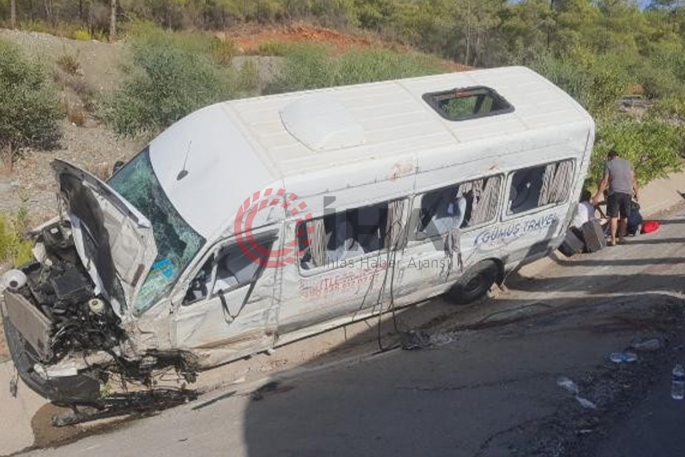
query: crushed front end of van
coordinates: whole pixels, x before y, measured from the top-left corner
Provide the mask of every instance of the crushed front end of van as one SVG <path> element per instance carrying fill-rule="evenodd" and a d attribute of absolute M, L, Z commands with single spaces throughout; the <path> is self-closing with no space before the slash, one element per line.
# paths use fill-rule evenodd
<path fill-rule="evenodd" d="M 8 272 L 2 278 L 3 295 L 2 306 L 3 323 L 8 346 L 19 375 L 28 386 L 49 400 L 63 404 L 92 404 L 102 399 L 102 387 L 112 381 L 150 386 L 157 370 L 175 368 L 177 373 L 187 381 L 195 381 L 194 364 L 190 355 L 160 347 L 156 339 L 142 338 L 131 305 L 157 258 L 157 249 L 152 224 L 145 216 L 108 185 L 91 175 L 65 162 L 55 161 L 53 165 L 59 186 L 60 216 L 33 232 L 35 259 L 20 269 Z"/>

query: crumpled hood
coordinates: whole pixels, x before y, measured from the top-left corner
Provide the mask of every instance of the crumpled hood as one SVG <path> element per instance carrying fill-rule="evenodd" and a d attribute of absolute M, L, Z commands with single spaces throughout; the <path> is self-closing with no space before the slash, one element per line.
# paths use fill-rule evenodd
<path fill-rule="evenodd" d="M 119 309 L 113 305 L 114 311 L 122 317 L 131 306 L 138 290 L 157 255 L 157 251 L 150 221 L 108 185 L 90 173 L 61 160 L 54 160 L 52 164 L 61 194 L 67 206 L 64 210 L 71 220 L 75 243 L 82 261 L 96 285 L 111 301 L 119 304 Z"/>

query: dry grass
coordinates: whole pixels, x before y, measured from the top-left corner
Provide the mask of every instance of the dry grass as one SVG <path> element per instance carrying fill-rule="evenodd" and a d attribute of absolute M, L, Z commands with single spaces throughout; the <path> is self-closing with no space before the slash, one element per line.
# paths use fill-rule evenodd
<path fill-rule="evenodd" d="M 63 71 L 69 75 L 73 76 L 77 74 L 81 68 L 78 58 L 78 55 L 69 54 L 66 50 L 62 55 L 57 58 L 56 63 L 59 68 Z"/>
<path fill-rule="evenodd" d="M 69 97 L 65 97 L 65 109 L 69 122 L 79 127 L 83 127 L 86 122 L 86 118 L 82 104 L 69 99 Z"/>
<path fill-rule="evenodd" d="M 104 162 L 106 163 L 100 163 L 87 167 L 87 171 L 103 181 L 106 181 L 112 175 L 112 171 L 115 163 Z"/>

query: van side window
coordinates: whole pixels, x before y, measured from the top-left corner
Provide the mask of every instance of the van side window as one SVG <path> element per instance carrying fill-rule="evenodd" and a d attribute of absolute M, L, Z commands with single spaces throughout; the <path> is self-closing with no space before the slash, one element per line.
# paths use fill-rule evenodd
<path fill-rule="evenodd" d="M 425 194 L 421 201 L 421 210 L 417 232 L 429 238 L 441 236 L 455 229 L 465 229 L 481 225 L 493 221 L 497 214 L 502 176 L 492 176 L 444 188 Z"/>
<path fill-rule="evenodd" d="M 263 267 L 260 263 L 247 257 L 237 245 L 232 245 L 220 251 L 217 256 L 211 256 L 192 282 L 184 300 L 184 305 L 190 304 L 213 295 L 226 293 L 240 288 L 256 281 L 260 277 Z M 265 248 L 271 248 L 262 241 L 260 244 Z M 215 270 L 215 278 L 212 277 Z"/>
<path fill-rule="evenodd" d="M 523 213 L 541 207 L 564 202 L 568 197 L 573 177 L 573 160 L 565 161 L 518 170 L 512 174 L 507 214 L 512 215 Z"/>
<path fill-rule="evenodd" d="M 263 268 L 259 261 L 250 259 L 241 251 L 237 245 L 233 245 L 220 252 L 217 258 L 217 271 L 213 294 L 224 293 L 242 287 L 255 281 L 259 276 Z"/>
<path fill-rule="evenodd" d="M 394 247 L 399 238 L 401 230 L 401 220 L 404 208 L 404 200 L 391 202 L 338 212 L 301 224 L 297 228 L 297 235 L 299 243 L 301 267 L 306 270 L 322 267 L 335 267 L 340 262 L 345 261 L 367 254 Z"/>
<path fill-rule="evenodd" d="M 185 306 L 201 300 L 209 296 L 209 288 L 211 287 L 212 279 L 212 273 L 214 262 L 214 255 L 212 255 L 206 262 L 191 282 L 188 290 L 182 304 Z"/>

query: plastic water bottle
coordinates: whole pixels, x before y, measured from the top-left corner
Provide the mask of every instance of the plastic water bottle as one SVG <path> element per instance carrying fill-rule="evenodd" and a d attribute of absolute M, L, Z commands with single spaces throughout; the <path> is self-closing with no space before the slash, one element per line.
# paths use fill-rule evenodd
<path fill-rule="evenodd" d="M 682 364 L 677 364 L 674 368 L 672 374 L 672 398 L 676 400 L 683 400 L 685 393 L 685 371 Z"/>

